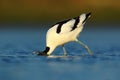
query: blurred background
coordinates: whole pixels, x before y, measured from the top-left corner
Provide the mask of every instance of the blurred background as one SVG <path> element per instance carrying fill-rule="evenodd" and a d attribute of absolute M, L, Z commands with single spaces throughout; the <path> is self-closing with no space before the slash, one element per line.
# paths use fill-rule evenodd
<path fill-rule="evenodd" d="M 0 24 L 37 24 L 39 25 L 41 23 L 55 23 L 56 21 L 60 21 L 66 19 L 75 17 L 81 14 L 81 13 L 85 13 L 92 12 L 92 16 L 90 20 L 92 20 L 89 22 L 94 24 L 99 23 L 106 23 L 110 24 L 115 23 L 119 23 L 120 19 L 120 4 L 119 6 L 120 1 L 118 0 L 0 0 Z"/>
<path fill-rule="evenodd" d="M 120 0 L 0 0 L 0 80 L 120 80 L 120 75 L 119 77 L 120 71 Z M 46 45 L 46 32 L 51 26 L 57 22 L 68 19 L 78 16 L 83 13 L 87 13 L 92 11 L 92 16 L 86 23 L 84 29 L 78 38 L 78 39 L 82 41 L 89 46 L 92 51 L 94 56 L 89 56 L 85 49 L 81 45 L 74 43 L 69 43 L 64 45 L 68 53 L 72 57 L 60 58 L 52 58 L 37 56 L 32 52 L 36 51 L 41 51 L 45 49 Z M 61 47 L 58 47 L 53 53 L 53 55 L 63 55 L 63 51 Z M 73 57 L 77 55 L 79 57 Z"/>

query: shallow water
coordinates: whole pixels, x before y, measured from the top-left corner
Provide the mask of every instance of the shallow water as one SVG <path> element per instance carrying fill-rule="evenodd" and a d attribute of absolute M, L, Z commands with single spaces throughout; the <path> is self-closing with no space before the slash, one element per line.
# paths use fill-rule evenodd
<path fill-rule="evenodd" d="M 38 50 L 44 50 L 45 46 L 45 35 L 48 28 L 43 28 L 45 29 L 33 29 L 29 30 L 25 29 L 13 29 L 9 30 L 5 29 L 0 31 L 0 80 L 119 80 L 120 78 L 119 73 L 120 75 L 120 61 L 119 63 L 120 57 L 120 36 L 119 38 L 120 31 L 117 29 L 108 29 L 110 30 L 104 29 L 93 29 L 95 30 L 89 29 L 84 29 L 79 38 L 79 40 L 83 41 L 85 43 L 91 48 L 94 53 L 94 55 L 90 56 L 83 47 L 82 47 L 78 44 L 73 42 L 71 43 L 66 44 L 65 46 L 67 50 L 69 57 L 59 58 L 52 58 L 41 56 L 37 56 L 33 54 L 33 51 Z M 55 55 L 63 55 L 62 47 L 58 47 L 53 53 Z"/>

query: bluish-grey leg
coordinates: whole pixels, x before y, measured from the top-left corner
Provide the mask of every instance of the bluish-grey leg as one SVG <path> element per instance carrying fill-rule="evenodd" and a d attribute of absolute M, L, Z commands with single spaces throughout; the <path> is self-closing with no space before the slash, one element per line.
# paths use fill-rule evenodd
<path fill-rule="evenodd" d="M 64 56 L 67 56 L 67 53 L 65 48 L 63 44 L 62 46 L 64 54 Z"/>
<path fill-rule="evenodd" d="M 80 44 L 87 50 L 90 55 L 92 55 L 93 54 L 89 47 L 85 44 L 77 39 L 76 42 Z"/>

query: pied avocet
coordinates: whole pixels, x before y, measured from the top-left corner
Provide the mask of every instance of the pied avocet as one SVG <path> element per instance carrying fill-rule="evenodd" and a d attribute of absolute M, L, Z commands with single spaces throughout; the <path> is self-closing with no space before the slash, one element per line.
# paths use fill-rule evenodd
<path fill-rule="evenodd" d="M 91 54 L 92 54 L 92 52 L 89 47 L 82 42 L 77 39 L 78 37 L 78 36 L 82 30 L 86 21 L 91 15 L 91 13 L 85 14 L 86 13 L 82 14 L 79 16 L 74 18 L 59 22 L 54 25 L 53 26 L 53 27 L 48 30 L 46 36 L 46 49 L 44 51 L 40 52 L 38 50 L 37 55 L 49 56 L 52 52 L 53 52 L 56 47 L 61 46 L 63 47 L 64 55 L 67 55 L 67 53 L 64 47 L 64 44 L 69 42 L 74 41 L 80 44 L 87 49 L 88 53 Z"/>

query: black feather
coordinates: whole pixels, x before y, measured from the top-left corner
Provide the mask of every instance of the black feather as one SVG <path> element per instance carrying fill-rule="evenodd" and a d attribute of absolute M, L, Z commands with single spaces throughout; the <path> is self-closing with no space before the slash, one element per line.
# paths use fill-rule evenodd
<path fill-rule="evenodd" d="M 60 33 L 61 31 L 62 25 L 68 22 L 70 19 L 67 20 L 66 20 L 56 23 L 57 25 L 58 23 L 57 31 L 55 32 Z"/>
<path fill-rule="evenodd" d="M 79 21 L 79 16 L 74 18 L 75 20 L 74 26 L 73 26 L 71 31 L 72 31 L 77 28 L 77 26 L 80 20 Z"/>

